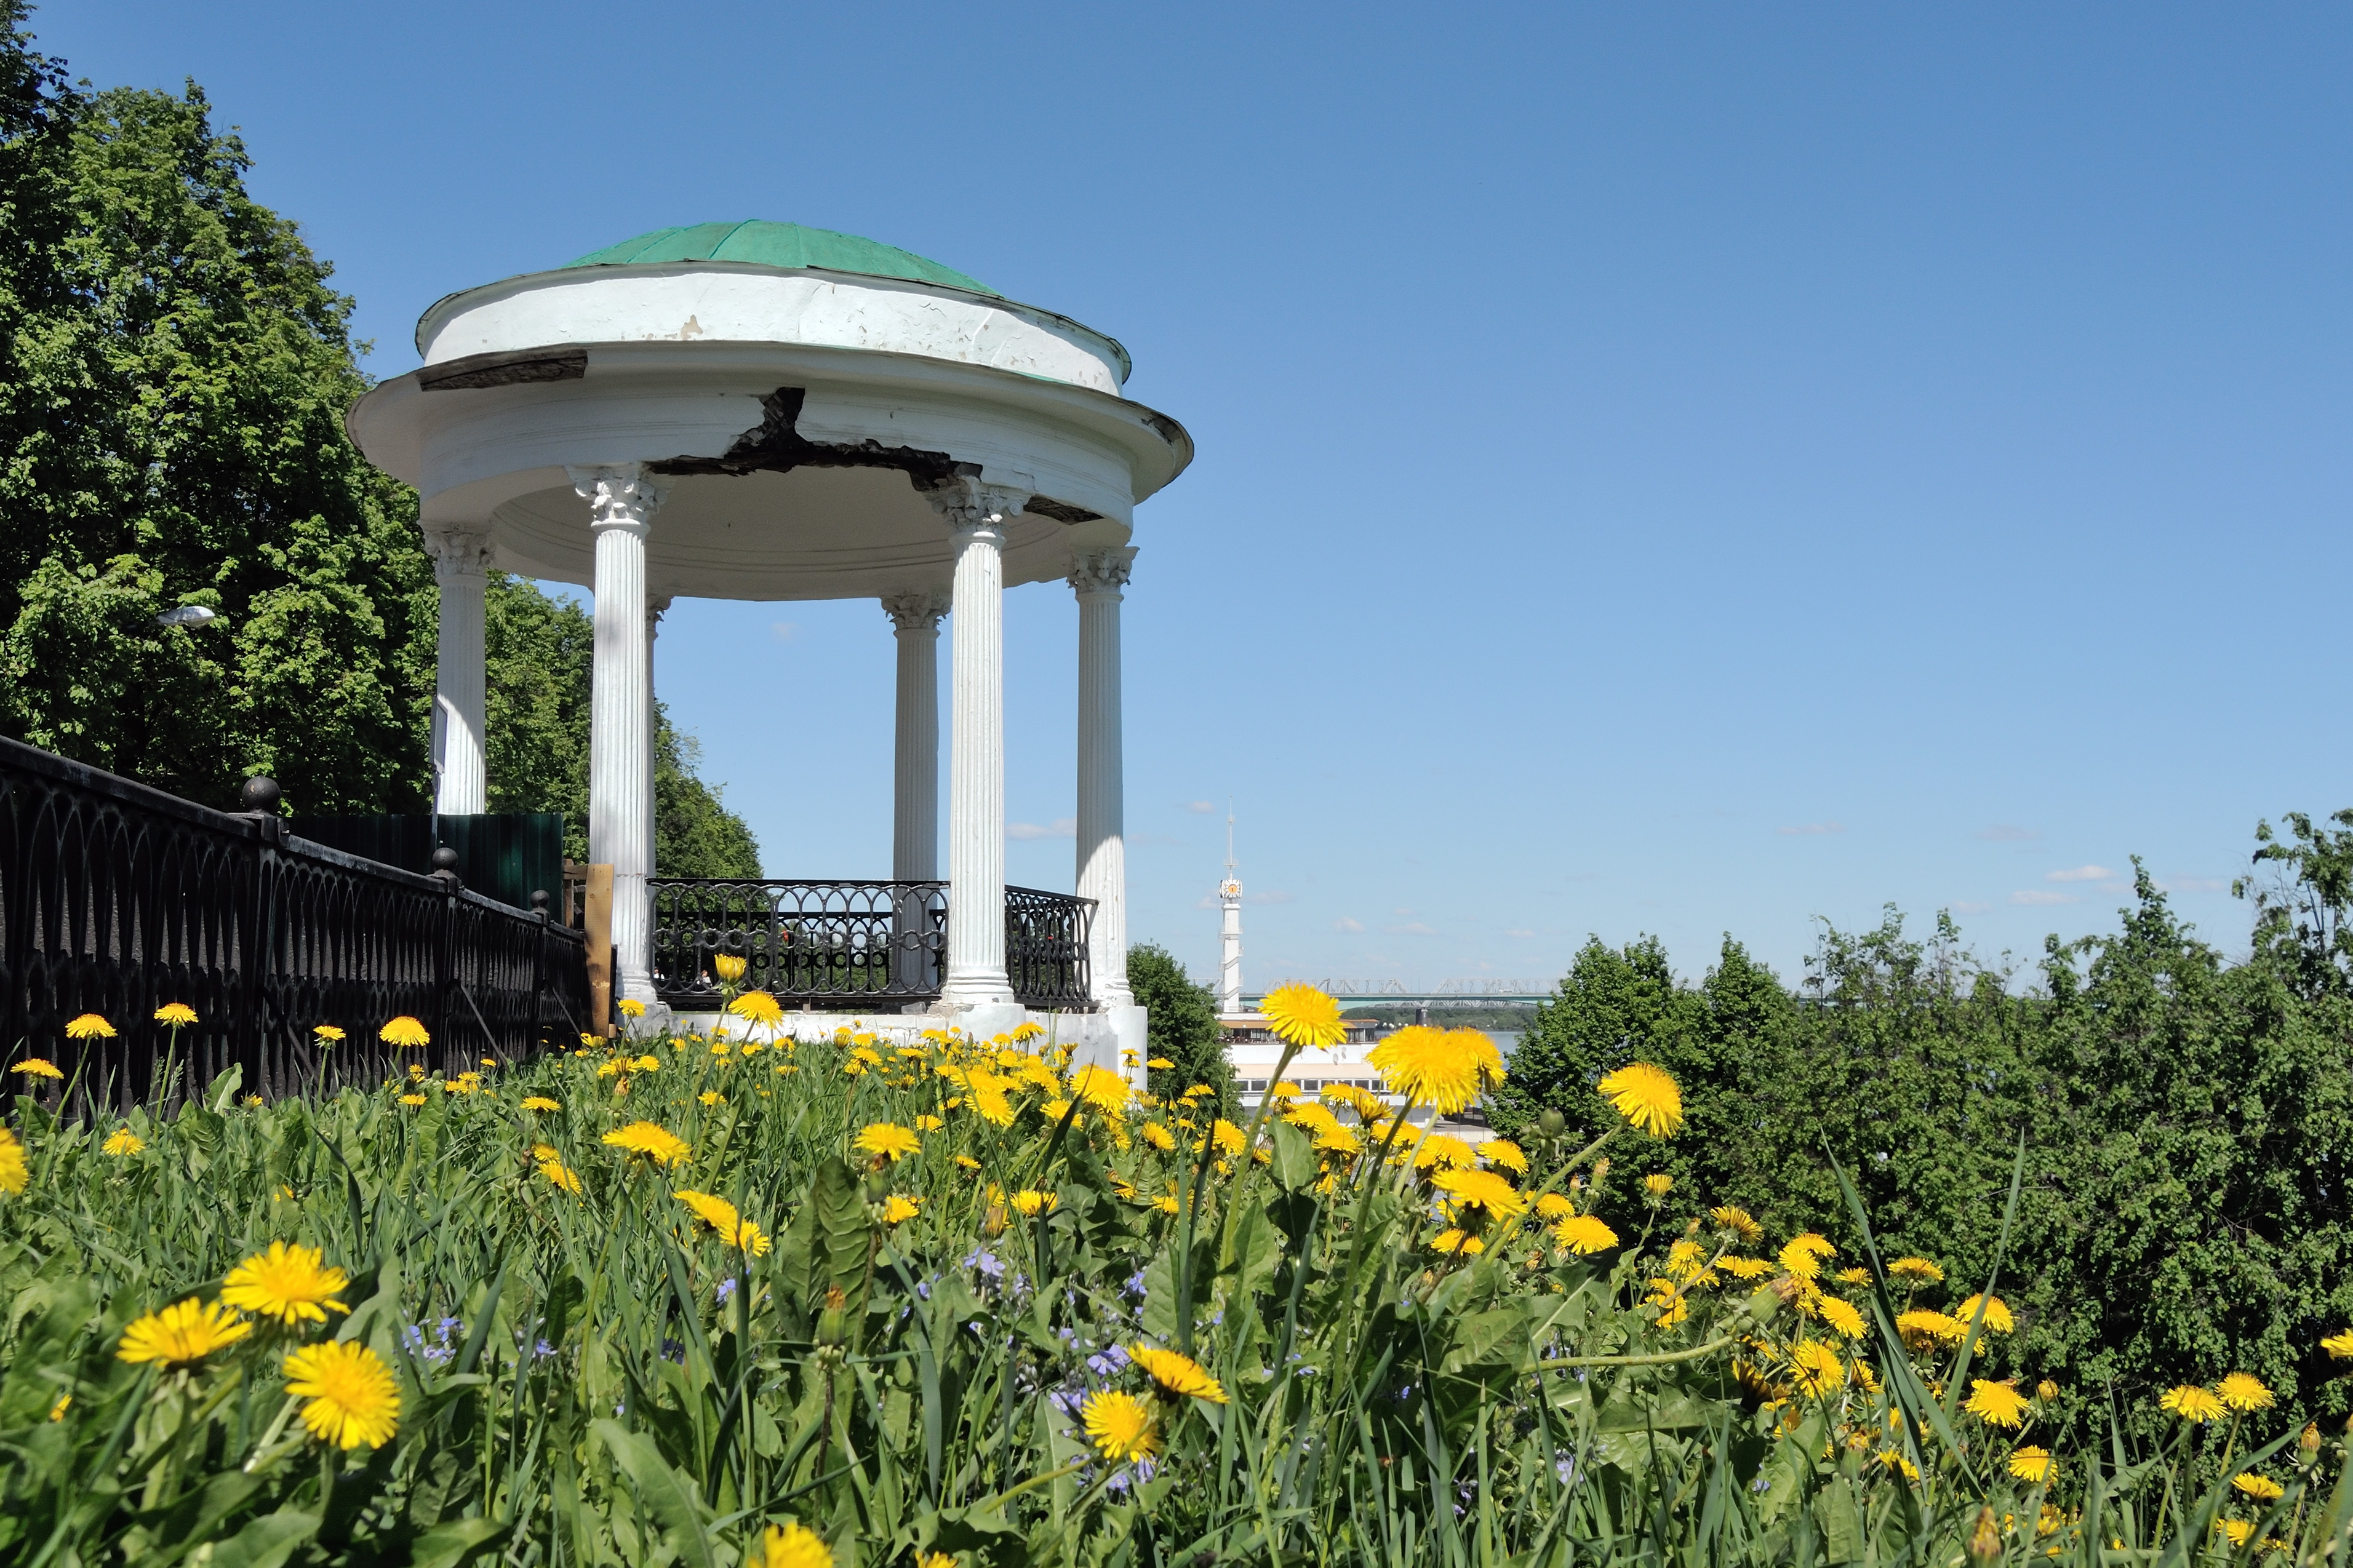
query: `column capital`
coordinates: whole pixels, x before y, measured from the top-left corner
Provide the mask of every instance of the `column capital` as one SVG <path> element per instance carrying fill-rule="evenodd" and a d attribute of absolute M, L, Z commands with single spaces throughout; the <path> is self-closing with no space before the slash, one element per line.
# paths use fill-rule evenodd
<path fill-rule="evenodd" d="M 923 493 L 924 498 L 955 534 L 991 530 L 1001 539 L 1006 520 L 1024 510 L 1029 499 L 1029 491 L 998 484 L 985 483 L 976 477 L 958 475 Z"/>
<path fill-rule="evenodd" d="M 613 527 L 649 528 L 670 490 L 669 483 L 645 471 L 641 463 L 566 467 L 566 472 L 577 494 L 591 503 L 593 530 Z"/>
<path fill-rule="evenodd" d="M 649 593 L 646 603 L 649 634 L 658 627 L 659 623 L 673 605 L 673 596 L 669 595 L 659 595 Z"/>
<path fill-rule="evenodd" d="M 1116 598 L 1129 581 L 1136 549 L 1132 546 L 1074 553 L 1067 580 L 1080 597 L 1107 594 Z"/>
<path fill-rule="evenodd" d="M 948 595 L 940 589 L 883 595 L 881 601 L 882 607 L 899 633 L 921 633 L 935 635 L 941 620 L 950 608 Z"/>
<path fill-rule="evenodd" d="M 437 580 L 445 586 L 459 579 L 482 579 L 493 563 L 494 553 L 487 522 L 436 522 L 420 525 L 426 552 L 433 560 Z"/>

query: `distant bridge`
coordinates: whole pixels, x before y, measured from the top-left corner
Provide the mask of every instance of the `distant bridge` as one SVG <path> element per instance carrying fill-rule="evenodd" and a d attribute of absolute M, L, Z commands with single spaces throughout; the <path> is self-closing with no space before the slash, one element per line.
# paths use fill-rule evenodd
<path fill-rule="evenodd" d="M 1462 978 L 1444 980 L 1429 990 L 1410 990 L 1403 981 L 1327 978 L 1309 981 L 1293 977 L 1279 981 L 1277 984 L 1308 984 L 1345 1004 L 1402 1004 L 1437 1007 L 1470 1007 L 1502 1005 L 1532 1005 L 1553 1000 L 1553 985 L 1522 979 Z M 1245 994 L 1244 1004 L 1255 1007 L 1266 993 Z"/>

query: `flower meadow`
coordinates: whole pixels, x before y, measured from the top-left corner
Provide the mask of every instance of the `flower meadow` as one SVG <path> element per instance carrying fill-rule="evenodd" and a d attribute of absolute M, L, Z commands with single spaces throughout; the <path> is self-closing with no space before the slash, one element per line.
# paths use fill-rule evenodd
<path fill-rule="evenodd" d="M 1663 1140 L 1685 1135 L 1676 1080 L 1639 1059 L 1599 1080 L 1619 1124 L 1576 1149 L 1549 1123 L 1519 1142 L 1430 1130 L 1411 1111 L 1462 1112 L 1502 1079 L 1496 1048 L 1475 1030 L 1400 1029 L 1375 1049 L 1390 1094 L 1279 1088 L 1248 1122 L 1224 1120 L 1208 1089 L 1155 1100 L 1118 1065 L 1081 1063 L 1051 1033 L 792 1036 L 773 997 L 747 992 L 723 1036 L 643 1031 L 561 1054 L 262 1105 L 227 1076 L 180 1102 L 101 1114 L 43 1058 L 25 1058 L 0 1160 L 0 1560 L 12 1563 L 588 1563 L 1012 1565 L 2137 1563 L 2336 1557 L 2353 1521 L 2343 1436 L 2281 1420 L 2270 1388 L 2232 1367 L 2165 1393 L 2166 1442 L 2050 1448 L 2053 1385 L 1987 1374 L 1981 1351 L 2013 1326 L 1998 1279 L 1954 1280 L 1936 1258 L 1881 1256 L 1857 1207 L 1861 1248 L 1764 1231 L 1741 1206 L 1645 1168 Z M 1341 1038 L 1332 999 L 1298 986 L 1268 997 L 1267 1015 L 1295 1049 Z M 370 1027 L 385 1042 L 427 1043 L 406 1017 Z"/>

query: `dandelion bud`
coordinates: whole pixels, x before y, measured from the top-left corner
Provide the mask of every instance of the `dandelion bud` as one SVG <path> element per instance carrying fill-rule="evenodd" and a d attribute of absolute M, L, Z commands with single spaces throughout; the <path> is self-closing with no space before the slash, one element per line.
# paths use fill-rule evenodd
<path fill-rule="evenodd" d="M 2299 1436 L 2299 1446 L 2303 1452 L 2308 1455 L 2316 1452 L 2321 1446 L 2322 1438 L 2316 1424 L 2307 1424 Z"/>
<path fill-rule="evenodd" d="M 1547 1108 L 1540 1113 L 1537 1121 L 1538 1130 L 1546 1138 L 1558 1138 L 1566 1132 L 1566 1120 L 1560 1111 L 1555 1109 Z"/>
<path fill-rule="evenodd" d="M 2046 1377 L 2038 1383 L 2035 1392 L 2037 1399 L 2046 1404 L 2054 1400 L 2058 1397 L 2060 1391 L 2055 1383 Z"/>
<path fill-rule="evenodd" d="M 1598 1187 L 1607 1177 L 1612 1162 L 1605 1156 L 1597 1161 L 1593 1168 L 1592 1177 L 1594 1184 Z"/>
<path fill-rule="evenodd" d="M 1981 1508 L 1967 1544 L 1968 1555 L 1980 1564 L 1989 1563 L 2000 1554 L 2001 1546 L 1996 1516 L 1990 1506 Z"/>
<path fill-rule="evenodd" d="M 1653 1202 L 1664 1198 L 1672 1190 L 1674 1184 L 1672 1176 L 1665 1173 L 1653 1173 L 1644 1176 L 1642 1185 Z"/>

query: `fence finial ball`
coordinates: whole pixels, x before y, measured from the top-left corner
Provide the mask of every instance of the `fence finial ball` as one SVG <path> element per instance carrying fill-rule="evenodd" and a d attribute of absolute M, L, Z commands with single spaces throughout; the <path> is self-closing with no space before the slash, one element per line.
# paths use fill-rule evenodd
<path fill-rule="evenodd" d="M 534 911 L 543 913 L 547 911 L 551 901 L 550 895 L 546 889 L 533 889 L 530 896 L 531 906 Z"/>
<path fill-rule="evenodd" d="M 240 798 L 243 808 L 248 812 L 275 814 L 279 806 L 282 793 L 277 782 L 265 775 L 258 775 L 248 779 L 241 788 Z"/>
<path fill-rule="evenodd" d="M 430 862 L 436 874 L 454 873 L 459 858 L 458 852 L 447 845 L 437 847 L 432 853 Z"/>

